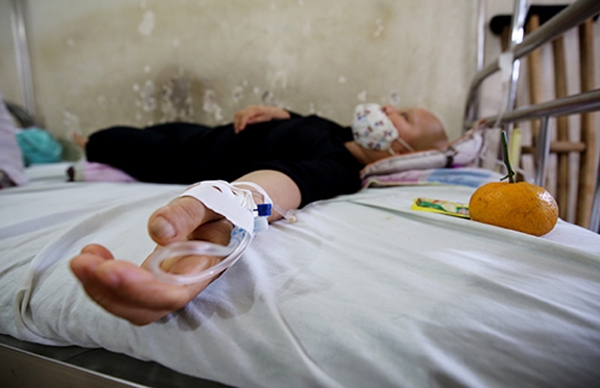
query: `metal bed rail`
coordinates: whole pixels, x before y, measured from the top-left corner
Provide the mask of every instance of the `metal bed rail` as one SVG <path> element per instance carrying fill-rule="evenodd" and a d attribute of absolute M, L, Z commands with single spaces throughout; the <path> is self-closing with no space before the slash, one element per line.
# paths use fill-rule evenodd
<path fill-rule="evenodd" d="M 520 121 L 532 119 L 540 119 L 539 140 L 535 157 L 535 183 L 542 187 L 545 179 L 547 161 L 550 153 L 550 139 L 548 127 L 549 118 L 559 116 L 600 111 L 600 88 L 543 103 L 512 109 L 510 97 L 504 114 L 481 119 L 487 126 L 512 124 Z M 529 34 L 518 43 L 513 39 L 508 51 L 513 57 L 513 75 L 519 59 L 544 44 L 550 42 L 555 38 L 600 13 L 600 0 L 578 0 L 570 5 L 539 28 Z M 477 121 L 479 104 L 478 97 L 479 89 L 483 81 L 496 72 L 500 70 L 500 57 L 478 72 L 471 83 L 466 105 L 464 124 L 465 128 L 470 128 Z M 596 181 L 589 228 L 594 231 L 600 233 L 600 162 Z M 522 20 L 526 12 L 522 0 L 515 0 L 515 12 L 519 14 L 513 20 L 513 35 L 522 25 Z"/>
<path fill-rule="evenodd" d="M 521 42 L 512 45 L 508 50 L 516 61 L 542 45 L 563 34 L 567 31 L 577 26 L 600 12 L 600 1 L 596 0 L 578 0 L 570 5 L 554 17 L 534 31 L 523 38 Z M 479 88 L 484 80 L 500 70 L 500 58 L 497 59 L 478 72 L 472 81 L 469 89 L 465 112 L 465 128 L 470 128 L 476 119 L 477 113 L 473 107 L 478 104 L 477 97 Z M 515 7 L 520 16 L 513 25 L 513 30 L 518 28 L 524 12 L 522 7 Z"/>
<path fill-rule="evenodd" d="M 27 33 L 25 16 L 27 3 L 21 0 L 11 0 L 11 18 L 12 30 L 18 73 L 21 85 L 25 109 L 33 116 L 37 116 L 36 109 L 34 86 L 32 66 Z"/>
<path fill-rule="evenodd" d="M 500 116 L 492 116 L 481 119 L 485 124 L 490 125 L 496 124 L 501 125 L 517 122 L 530 119 L 541 119 L 539 142 L 535 163 L 536 167 L 535 176 L 535 183 L 541 186 L 544 181 L 546 165 L 550 149 L 550 138 L 548 128 L 548 119 L 551 117 L 600 111 L 600 88 L 595 90 L 574 95 L 538 104 L 517 108 Z M 600 160 L 596 181 L 589 229 L 594 231 L 600 234 Z"/>

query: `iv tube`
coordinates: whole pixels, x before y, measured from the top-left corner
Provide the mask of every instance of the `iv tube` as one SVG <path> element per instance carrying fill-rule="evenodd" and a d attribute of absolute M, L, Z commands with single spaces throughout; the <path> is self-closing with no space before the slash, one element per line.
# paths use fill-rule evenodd
<path fill-rule="evenodd" d="M 252 239 L 252 235 L 242 228 L 236 227 L 232 231 L 229 244 L 225 246 L 204 241 L 192 241 L 178 242 L 162 248 L 158 249 L 149 256 L 148 261 L 150 270 L 156 278 L 167 283 L 176 284 L 190 284 L 213 278 L 235 263 L 240 257 Z M 193 256 L 220 256 L 225 257 L 222 261 L 196 273 L 184 274 L 174 274 L 164 271 L 161 266 L 166 260 L 188 259 Z"/>
<path fill-rule="evenodd" d="M 273 204 L 273 209 L 278 213 L 283 216 L 284 219 L 291 223 L 295 223 L 297 220 L 297 218 L 294 210 L 285 210 L 276 204 Z"/>

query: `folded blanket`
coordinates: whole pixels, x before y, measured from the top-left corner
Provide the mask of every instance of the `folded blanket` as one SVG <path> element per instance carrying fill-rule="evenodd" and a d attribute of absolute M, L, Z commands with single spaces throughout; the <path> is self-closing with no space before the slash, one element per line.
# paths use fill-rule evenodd
<path fill-rule="evenodd" d="M 426 150 L 391 156 L 378 160 L 365 166 L 360 173 L 361 179 L 366 179 L 372 176 L 387 174 L 392 174 L 411 170 L 473 166 L 476 161 L 480 156 L 485 142 L 483 127 L 477 125 L 458 139 L 452 142 L 444 150 Z"/>
<path fill-rule="evenodd" d="M 445 168 L 418 170 L 410 170 L 390 174 L 376 175 L 369 176 L 362 181 L 362 188 L 373 187 L 383 187 L 409 185 L 430 184 L 447 184 L 474 187 L 478 187 L 486 183 L 494 181 L 498 181 L 503 177 L 500 173 L 486 169 L 470 167 L 462 168 Z"/>

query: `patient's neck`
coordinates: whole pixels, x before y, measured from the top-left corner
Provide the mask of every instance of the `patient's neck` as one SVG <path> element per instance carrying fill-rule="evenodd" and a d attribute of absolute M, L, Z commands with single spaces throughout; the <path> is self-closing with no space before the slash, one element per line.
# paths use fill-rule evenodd
<path fill-rule="evenodd" d="M 366 165 L 374 162 L 384 158 L 392 156 L 389 151 L 379 151 L 369 150 L 364 148 L 354 141 L 349 141 L 344 144 L 349 151 L 361 164 Z"/>

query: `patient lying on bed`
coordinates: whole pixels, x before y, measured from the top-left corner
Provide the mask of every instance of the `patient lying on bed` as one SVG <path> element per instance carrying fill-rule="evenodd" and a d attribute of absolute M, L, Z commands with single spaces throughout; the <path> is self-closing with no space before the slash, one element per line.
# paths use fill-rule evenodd
<path fill-rule="evenodd" d="M 224 245 L 228 243 L 234 225 L 239 227 L 246 222 L 238 218 L 240 203 L 235 193 L 251 197 L 253 205 L 271 201 L 276 209 L 297 209 L 311 202 L 358 191 L 360 186 L 359 172 L 364 165 L 394 154 L 446 147 L 447 139 L 442 123 L 431 113 L 422 109 L 396 109 L 390 106 L 382 108 L 371 103 L 356 107 L 353 128 L 346 128 L 326 119 L 314 116 L 303 117 L 276 107 L 251 106 L 236 113 L 233 124 L 214 128 L 184 123 L 166 124 L 142 130 L 125 127 L 115 127 L 95 133 L 88 139 L 78 137 L 77 141 L 86 148 L 88 160 L 109 164 L 142 181 L 166 183 L 189 183 L 202 181 L 199 192 L 194 188 L 153 213 L 148 222 L 148 232 L 159 247 L 186 240 L 202 240 Z M 161 282 L 147 269 L 147 261 L 140 267 L 125 261 L 115 260 L 109 250 L 102 246 L 93 244 L 85 247 L 71 262 L 71 268 L 91 298 L 108 311 L 139 325 L 148 324 L 183 307 L 218 276 L 194 284 L 178 285 Z M 281 212 L 274 212 L 268 219 L 272 222 L 282 217 Z M 186 272 L 185 268 L 171 268 L 175 272 Z"/>

